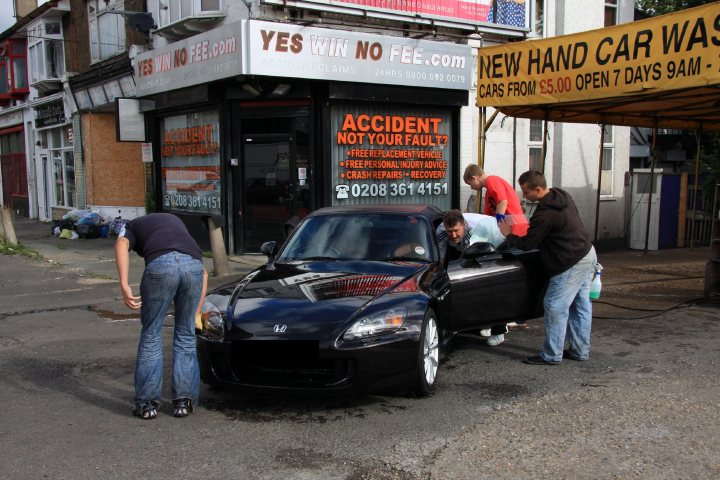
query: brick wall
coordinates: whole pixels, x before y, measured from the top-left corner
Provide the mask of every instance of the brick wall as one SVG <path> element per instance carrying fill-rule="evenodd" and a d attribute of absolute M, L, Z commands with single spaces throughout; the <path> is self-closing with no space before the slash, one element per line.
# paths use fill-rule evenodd
<path fill-rule="evenodd" d="M 87 4 L 86 0 L 70 0 L 71 14 L 65 15 L 63 19 L 64 23 L 63 27 L 66 40 L 65 47 L 66 70 L 70 72 L 81 73 L 88 71 L 91 65 Z M 148 45 L 149 41 L 130 27 L 125 16 L 126 45 L 127 49 L 132 45 Z M 145 11 L 145 5 L 143 0 L 125 0 L 124 11 L 134 11 L 141 12 Z M 104 62 L 96 62 L 92 67 L 101 66 Z M 106 60 L 113 61 L 111 58 Z"/>
<path fill-rule="evenodd" d="M 71 72 L 79 73 L 87 70 L 90 64 L 89 31 L 87 20 L 87 3 L 83 0 L 70 0 L 71 14 L 63 16 L 63 29 L 65 40 L 65 53 L 66 71 Z"/>

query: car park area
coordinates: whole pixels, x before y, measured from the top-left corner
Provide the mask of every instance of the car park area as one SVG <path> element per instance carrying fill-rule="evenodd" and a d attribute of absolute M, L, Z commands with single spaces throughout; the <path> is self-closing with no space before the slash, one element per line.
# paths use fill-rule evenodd
<path fill-rule="evenodd" d="M 591 360 L 546 367 L 525 365 L 519 359 L 540 349 L 543 323 L 535 319 L 511 329 L 504 344 L 491 348 L 476 334 L 459 334 L 441 360 L 441 373 L 435 393 L 425 398 L 397 395 L 359 395 L 350 397 L 251 395 L 202 389 L 202 405 L 186 420 L 170 417 L 169 403 L 162 404 L 159 419 L 148 423 L 131 416 L 133 365 L 139 327 L 137 317 L 123 307 L 115 280 L 20 256 L 0 256 L 3 271 L 0 298 L 0 353 L 2 417 L 0 441 L 0 472 L 4 478 L 177 478 L 178 474 L 215 478 L 422 479 L 467 478 L 523 478 L 554 477 L 716 478 L 720 470 L 717 459 L 720 425 L 717 418 L 720 312 L 713 304 L 695 303 L 702 294 L 707 249 L 648 252 L 624 251 L 599 256 L 604 266 L 602 303 L 596 303 Z M 165 360 L 169 366 L 171 329 L 167 328 Z"/>

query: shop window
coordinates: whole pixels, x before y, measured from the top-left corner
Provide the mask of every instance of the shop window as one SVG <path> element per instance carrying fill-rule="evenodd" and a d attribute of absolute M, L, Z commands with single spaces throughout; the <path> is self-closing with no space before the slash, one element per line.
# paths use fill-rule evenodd
<path fill-rule="evenodd" d="M 11 154 L 24 153 L 24 136 L 23 131 L 18 131 L 3 135 L 0 135 L 0 154 L 4 155 L 7 154 Z"/>
<path fill-rule="evenodd" d="M 106 59 L 122 53 L 126 51 L 125 22 L 124 16 L 116 13 L 112 13 L 113 10 L 124 11 L 124 0 L 90 0 L 87 5 L 88 11 L 88 21 L 90 37 L 90 47 L 91 59 L 94 62 Z"/>
<path fill-rule="evenodd" d="M 332 195 L 332 205 L 427 203 L 432 204 L 443 210 L 451 209 L 451 193 L 453 189 L 453 117 L 450 109 L 388 105 L 339 104 L 333 106 L 331 112 L 331 150 L 330 191 Z M 354 127 L 366 122 L 374 127 L 372 132 L 360 135 Z"/>
<path fill-rule="evenodd" d="M 159 0 L 158 5 L 152 13 L 153 18 L 157 19 L 159 28 L 186 20 L 190 20 L 198 18 L 222 16 L 224 8 L 224 0 Z"/>
<path fill-rule="evenodd" d="M 75 169 L 74 158 L 72 150 L 72 145 L 69 140 L 69 126 L 55 128 L 45 131 L 44 139 L 48 144 L 52 159 L 52 172 L 53 184 L 54 206 L 61 206 L 70 208 L 77 207 Z"/>
<path fill-rule="evenodd" d="M 604 128 L 605 133 L 603 142 L 602 165 L 601 171 L 600 192 L 601 195 L 610 196 L 613 194 L 613 168 L 614 152 L 613 127 L 606 125 Z"/>
<path fill-rule="evenodd" d="M 617 17 L 618 13 L 618 9 L 617 0 L 605 0 L 604 13 L 604 26 L 607 27 L 617 25 L 618 22 Z"/>
<path fill-rule="evenodd" d="M 65 73 L 64 52 L 64 45 L 62 35 L 62 28 L 59 21 L 40 21 L 28 29 L 28 45 L 30 84 L 42 92 L 59 89 L 61 85 L 61 79 Z"/>
<path fill-rule="evenodd" d="M 17 130 L 0 135 L 0 166 L 2 170 L 2 194 L 6 205 L 12 205 L 15 209 L 19 206 L 26 205 L 22 209 L 26 209 L 28 191 L 27 190 L 27 176 L 24 149 L 24 132 L 21 127 L 18 129 L 13 128 L 4 130 Z"/>
<path fill-rule="evenodd" d="M 0 49 L 0 101 L 23 96 L 29 92 L 28 85 L 26 52 L 27 44 L 25 39 L 7 39 Z"/>
<path fill-rule="evenodd" d="M 165 117 L 162 121 L 160 142 L 162 197 L 163 209 L 168 211 L 221 214 L 221 188 L 219 142 L 219 114 L 215 111 Z"/>

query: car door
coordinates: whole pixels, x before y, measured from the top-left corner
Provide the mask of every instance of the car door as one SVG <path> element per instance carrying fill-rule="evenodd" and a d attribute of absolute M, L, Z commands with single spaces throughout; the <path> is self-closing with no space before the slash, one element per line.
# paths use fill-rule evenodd
<path fill-rule="evenodd" d="M 498 252 L 470 259 L 462 259 L 450 261 L 447 269 L 451 286 L 450 296 L 451 300 L 450 329 L 455 332 L 526 319 L 529 313 L 535 309 L 535 303 L 533 299 L 537 297 L 536 279 L 530 278 L 524 263 L 518 259 Z"/>

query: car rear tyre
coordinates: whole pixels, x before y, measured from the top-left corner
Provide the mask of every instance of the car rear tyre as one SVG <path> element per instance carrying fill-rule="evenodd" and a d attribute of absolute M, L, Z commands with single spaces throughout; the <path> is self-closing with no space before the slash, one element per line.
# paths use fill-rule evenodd
<path fill-rule="evenodd" d="M 415 393 L 419 396 L 426 396 L 433 392 L 435 386 L 437 377 L 439 360 L 439 332 L 436 318 L 433 310 L 428 310 L 425 317 L 421 333 L 418 357 L 418 379 L 415 389 Z"/>

